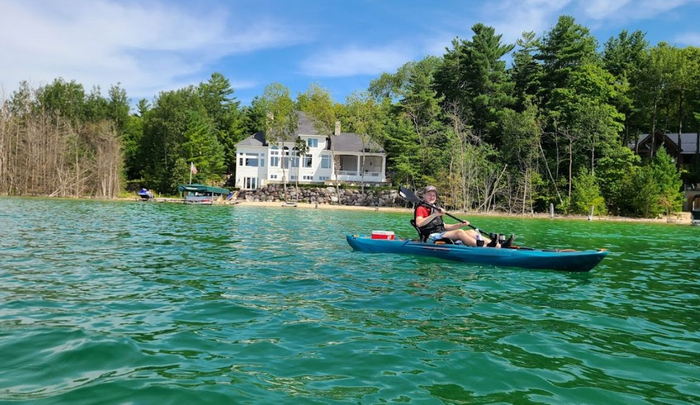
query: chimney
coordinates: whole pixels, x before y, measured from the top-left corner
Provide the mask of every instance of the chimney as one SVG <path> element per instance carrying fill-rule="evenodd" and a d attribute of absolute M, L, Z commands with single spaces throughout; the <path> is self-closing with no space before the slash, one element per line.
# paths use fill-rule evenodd
<path fill-rule="evenodd" d="M 340 135 L 341 131 L 341 124 L 339 120 L 338 119 L 335 123 L 334 135 Z"/>

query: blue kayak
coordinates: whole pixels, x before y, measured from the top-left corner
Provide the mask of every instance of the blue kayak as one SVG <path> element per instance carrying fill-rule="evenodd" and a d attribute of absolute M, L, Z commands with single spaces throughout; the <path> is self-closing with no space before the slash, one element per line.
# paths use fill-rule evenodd
<path fill-rule="evenodd" d="M 446 244 L 440 245 L 409 240 L 402 240 L 372 239 L 368 236 L 358 235 L 346 235 L 347 242 L 354 250 L 371 253 L 394 253 L 419 255 L 479 264 L 537 269 L 550 269 L 568 271 L 583 272 L 591 270 L 609 253 L 605 250 L 590 250 L 582 251 L 560 250 L 543 250 L 518 247 L 506 248 L 473 247 L 461 245 Z"/>

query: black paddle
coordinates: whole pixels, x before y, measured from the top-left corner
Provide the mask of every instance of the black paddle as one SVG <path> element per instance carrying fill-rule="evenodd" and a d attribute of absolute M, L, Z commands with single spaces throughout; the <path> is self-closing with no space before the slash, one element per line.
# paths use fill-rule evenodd
<path fill-rule="evenodd" d="M 440 209 L 440 208 L 423 200 L 419 197 L 413 192 L 403 187 L 399 187 L 399 195 L 403 198 L 415 204 L 424 204 L 434 209 Z M 491 237 L 491 234 L 488 233 L 470 224 L 467 225 L 474 230 L 477 230 L 484 235 Z M 460 222 L 468 222 L 446 212 L 445 211 L 445 215 L 446 215 Z"/>

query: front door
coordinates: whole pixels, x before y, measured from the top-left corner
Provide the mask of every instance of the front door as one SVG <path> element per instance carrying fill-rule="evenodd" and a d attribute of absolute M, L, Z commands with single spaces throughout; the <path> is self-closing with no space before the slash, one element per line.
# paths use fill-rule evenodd
<path fill-rule="evenodd" d="M 244 177 L 243 180 L 243 189 L 247 189 L 251 190 L 257 188 L 257 177 Z"/>

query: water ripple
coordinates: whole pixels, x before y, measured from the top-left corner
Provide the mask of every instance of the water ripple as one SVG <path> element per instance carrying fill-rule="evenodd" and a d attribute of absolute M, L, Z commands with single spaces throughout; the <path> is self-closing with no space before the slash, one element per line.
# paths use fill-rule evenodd
<path fill-rule="evenodd" d="M 522 236 L 519 243 L 548 248 L 609 248 L 613 253 L 588 275 L 467 265 L 423 258 L 355 253 L 346 246 L 344 234 L 383 228 L 414 236 L 404 214 L 235 207 L 198 207 L 160 204 L 0 198 L 0 284 L 0 400 L 31 403 L 267 403 L 271 402 L 336 403 L 421 402 L 476 403 L 692 403 L 700 401 L 700 340 L 699 229 L 661 225 L 487 218 L 471 218 L 486 229 L 504 229 Z"/>

